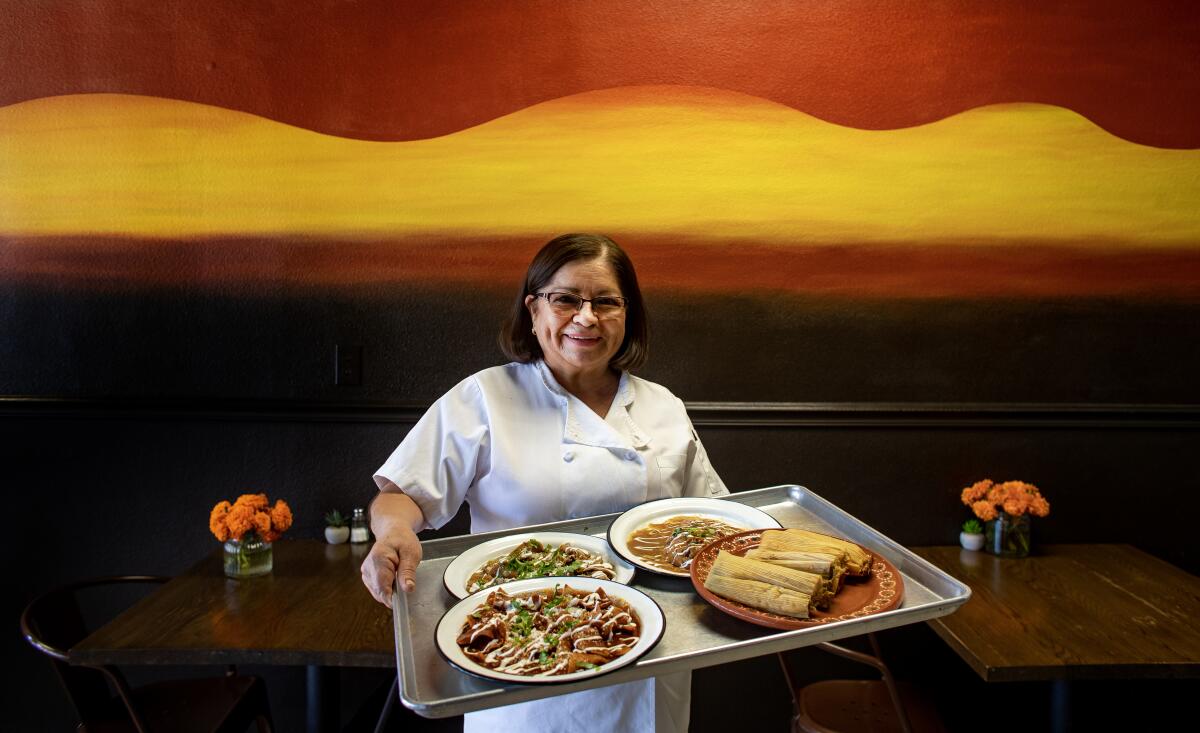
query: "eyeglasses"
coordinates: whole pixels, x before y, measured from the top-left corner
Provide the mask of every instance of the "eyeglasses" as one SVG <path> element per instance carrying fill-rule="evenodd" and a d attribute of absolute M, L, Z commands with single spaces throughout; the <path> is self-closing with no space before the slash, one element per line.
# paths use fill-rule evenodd
<path fill-rule="evenodd" d="M 601 296 L 591 299 L 583 298 L 575 294 L 567 292 L 540 292 L 532 295 L 545 299 L 556 313 L 562 315 L 573 315 L 581 311 L 584 303 L 590 303 L 592 312 L 597 318 L 612 318 L 622 314 L 627 304 L 627 299 L 620 296 Z"/>

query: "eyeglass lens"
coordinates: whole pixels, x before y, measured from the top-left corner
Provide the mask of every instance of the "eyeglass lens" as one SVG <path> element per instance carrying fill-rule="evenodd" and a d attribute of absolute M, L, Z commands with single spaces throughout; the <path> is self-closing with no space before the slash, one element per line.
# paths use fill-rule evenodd
<path fill-rule="evenodd" d="M 581 310 L 585 302 L 590 303 L 593 313 L 600 315 L 611 315 L 620 312 L 624 307 L 624 299 L 616 296 L 602 296 L 590 299 L 586 299 L 572 293 L 558 292 L 551 292 L 544 295 L 553 308 L 560 313 L 575 313 Z"/>

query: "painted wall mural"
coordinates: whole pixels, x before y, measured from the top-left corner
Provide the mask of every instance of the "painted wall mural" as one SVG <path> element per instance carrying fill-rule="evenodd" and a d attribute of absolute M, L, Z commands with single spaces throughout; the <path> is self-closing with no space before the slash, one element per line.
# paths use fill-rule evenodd
<path fill-rule="evenodd" d="M 446 386 L 442 377 L 383 377 L 360 394 L 331 393 L 323 372 L 280 391 L 278 374 L 245 388 L 231 370 L 223 382 L 124 381 L 99 342 L 91 352 L 97 378 L 71 376 L 78 346 L 42 346 L 44 309 L 85 341 L 136 324 L 171 334 L 166 351 L 187 362 L 196 337 L 243 353 L 264 347 L 244 321 L 278 332 L 301 319 L 332 340 L 368 340 L 387 364 L 415 350 L 447 377 L 496 360 L 488 338 L 463 361 L 443 334 L 459 318 L 492 326 L 533 250 L 562 230 L 604 230 L 631 251 L 651 300 L 664 361 L 650 371 L 692 399 L 1192 402 L 1200 284 L 1200 14 L 1185 5 L 1153 3 L 1131 15 L 1121 3 L 912 4 L 576 3 L 343 4 L 318 8 L 222 3 L 216 12 L 125 3 L 24 3 L 4 24 L 6 67 L 28 70 L 0 83 L 0 262 L 6 343 L 66 359 L 57 378 L 18 364 L 0 370 L 5 393 L 201 393 L 310 398 L 430 399 Z M 195 313 L 214 297 L 227 312 L 271 313 L 231 323 L 202 316 L 151 323 L 129 303 L 142 299 L 156 312 Z M 125 299 L 126 315 L 96 316 L 95 298 Z M 326 347 L 283 339 L 270 347 L 315 353 Z M 375 328 L 346 325 L 355 317 L 378 322 Z M 452 315 L 446 299 L 472 301 Z M 316 313 L 313 301 L 343 303 Z M 278 358 L 259 350 L 263 370 Z"/>

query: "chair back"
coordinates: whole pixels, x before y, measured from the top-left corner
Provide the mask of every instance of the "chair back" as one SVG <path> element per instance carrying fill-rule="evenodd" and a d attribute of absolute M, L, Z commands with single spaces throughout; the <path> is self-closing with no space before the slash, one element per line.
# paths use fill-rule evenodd
<path fill-rule="evenodd" d="M 49 591 L 30 602 L 21 615 L 21 630 L 27 641 L 37 650 L 49 658 L 81 722 L 108 717 L 117 703 L 105 674 L 95 669 L 69 664 L 70 649 L 84 639 L 89 633 L 79 601 L 79 592 L 86 589 L 132 583 L 165 583 L 167 578 L 156 576 L 113 576 L 76 582 Z M 114 670 L 106 670 L 108 674 L 119 680 L 119 674 Z"/>

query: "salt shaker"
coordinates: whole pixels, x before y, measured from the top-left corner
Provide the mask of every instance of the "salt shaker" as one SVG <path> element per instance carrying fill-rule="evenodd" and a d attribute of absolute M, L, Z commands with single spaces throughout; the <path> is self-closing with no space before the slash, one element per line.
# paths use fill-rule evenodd
<path fill-rule="evenodd" d="M 350 543 L 360 543 L 369 541 L 370 535 L 365 514 L 364 508 L 354 508 L 352 513 L 350 539 Z"/>

